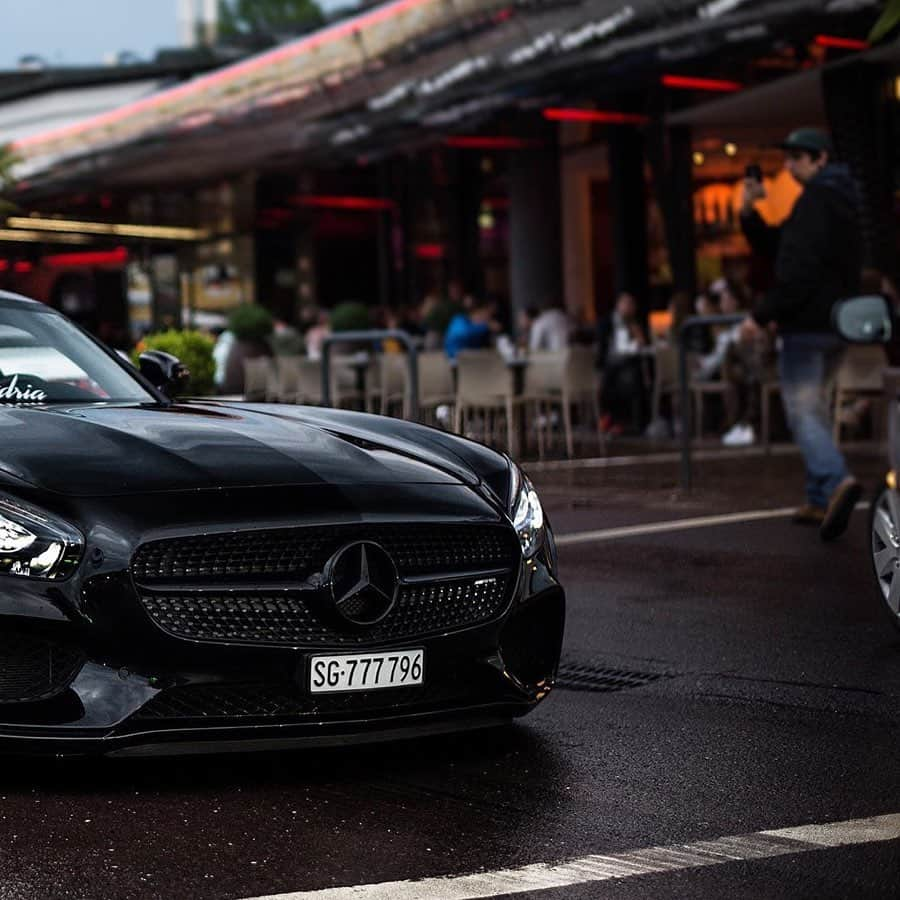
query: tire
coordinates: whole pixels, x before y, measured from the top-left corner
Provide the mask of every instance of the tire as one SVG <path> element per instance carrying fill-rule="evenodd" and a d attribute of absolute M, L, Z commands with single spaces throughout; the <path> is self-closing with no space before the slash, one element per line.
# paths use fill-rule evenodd
<path fill-rule="evenodd" d="M 869 517 L 870 551 L 881 607 L 896 628 L 900 629 L 900 521 L 894 521 L 888 500 L 890 489 L 884 486 L 872 502 Z M 897 506 L 900 507 L 900 495 L 896 495 L 898 500 Z"/>

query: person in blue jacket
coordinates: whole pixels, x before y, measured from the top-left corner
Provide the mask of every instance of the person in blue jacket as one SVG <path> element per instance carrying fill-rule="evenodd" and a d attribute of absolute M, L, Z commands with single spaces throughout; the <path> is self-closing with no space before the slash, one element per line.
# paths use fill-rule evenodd
<path fill-rule="evenodd" d="M 458 352 L 465 349 L 481 349 L 490 346 L 491 335 L 499 331 L 501 327 L 494 317 L 494 311 L 492 305 L 476 303 L 470 310 L 456 314 L 451 320 L 445 334 L 444 343 L 445 352 L 450 359 L 455 359 Z"/>

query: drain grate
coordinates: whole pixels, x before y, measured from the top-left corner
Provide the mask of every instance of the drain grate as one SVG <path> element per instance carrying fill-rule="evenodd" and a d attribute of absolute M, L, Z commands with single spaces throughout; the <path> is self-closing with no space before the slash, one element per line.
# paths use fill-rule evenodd
<path fill-rule="evenodd" d="M 598 692 L 611 692 L 641 687 L 663 678 L 672 677 L 665 673 L 654 673 L 591 665 L 582 665 L 561 663 L 557 675 L 556 686 L 563 689 Z"/>

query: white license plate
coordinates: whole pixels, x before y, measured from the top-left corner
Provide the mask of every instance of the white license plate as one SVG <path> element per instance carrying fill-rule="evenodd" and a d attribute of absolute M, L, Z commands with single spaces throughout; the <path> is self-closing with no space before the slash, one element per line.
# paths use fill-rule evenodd
<path fill-rule="evenodd" d="M 424 649 L 348 655 L 315 656 L 311 658 L 310 672 L 310 693 L 327 693 L 366 690 L 424 684 Z"/>

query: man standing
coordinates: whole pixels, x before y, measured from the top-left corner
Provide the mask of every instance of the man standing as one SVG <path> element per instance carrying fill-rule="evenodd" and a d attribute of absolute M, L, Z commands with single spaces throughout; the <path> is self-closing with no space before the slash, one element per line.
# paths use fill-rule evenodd
<path fill-rule="evenodd" d="M 844 532 L 862 491 L 833 440 L 827 388 L 841 358 L 843 345 L 831 328 L 831 305 L 857 292 L 862 263 L 856 187 L 847 167 L 833 162 L 829 137 L 818 129 L 802 128 L 791 132 L 784 144 L 787 171 L 805 188 L 781 229 L 768 228 L 753 208 L 754 202 L 766 195 L 759 179 L 747 177 L 741 221 L 746 237 L 756 252 L 775 255 L 775 284 L 742 325 L 742 335 L 750 338 L 768 326 L 777 326 L 779 341 L 779 372 L 786 417 L 805 461 L 807 503 L 795 512 L 794 522 L 819 525 L 822 540 L 832 540 Z"/>

